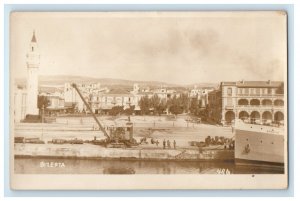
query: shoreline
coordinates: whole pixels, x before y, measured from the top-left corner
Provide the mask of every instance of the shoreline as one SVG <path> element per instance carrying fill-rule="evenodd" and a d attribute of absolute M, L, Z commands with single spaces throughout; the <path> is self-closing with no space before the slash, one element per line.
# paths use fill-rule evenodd
<path fill-rule="evenodd" d="M 165 162 L 217 162 L 234 163 L 234 158 L 230 159 L 229 158 L 227 159 L 167 159 L 151 158 L 147 159 L 143 158 L 143 159 L 127 157 L 116 158 L 112 157 L 84 157 L 64 156 L 46 156 L 38 155 L 40 156 L 26 155 L 14 155 L 14 159 L 31 159 L 29 158 L 36 159 L 65 159 L 84 160 L 97 160 L 116 161 L 146 161 Z"/>
<path fill-rule="evenodd" d="M 106 148 L 95 145 L 88 144 L 72 145 L 64 145 L 42 144 L 24 144 L 14 143 L 14 158 L 50 158 L 73 159 L 81 159 L 104 160 L 121 160 L 144 161 L 181 161 L 202 162 L 206 161 L 215 162 L 234 162 L 234 150 L 218 149 L 204 149 L 200 150 L 190 149 L 146 149 L 132 148 L 128 149 L 116 148 Z"/>

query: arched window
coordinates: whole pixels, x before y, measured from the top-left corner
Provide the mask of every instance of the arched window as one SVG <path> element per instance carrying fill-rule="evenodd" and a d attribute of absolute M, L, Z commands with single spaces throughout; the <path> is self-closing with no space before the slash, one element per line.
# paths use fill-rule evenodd
<path fill-rule="evenodd" d="M 277 106 L 284 106 L 284 102 L 285 101 L 278 99 L 274 101 L 274 105 Z"/>
<path fill-rule="evenodd" d="M 235 118 L 235 113 L 232 111 L 227 111 L 225 114 L 225 120 L 227 124 L 231 124 Z"/>
<path fill-rule="evenodd" d="M 251 111 L 250 117 L 251 123 L 260 123 L 260 113 L 257 111 L 253 111 L 252 113 Z"/>
<path fill-rule="evenodd" d="M 242 99 L 238 100 L 238 105 L 248 105 L 249 103 L 247 99 Z"/>
<path fill-rule="evenodd" d="M 272 101 L 268 99 L 264 99 L 263 101 L 262 99 L 262 105 L 272 105 Z"/>
<path fill-rule="evenodd" d="M 284 114 L 281 112 L 279 111 L 275 113 L 274 116 L 274 121 L 279 124 L 283 125 L 284 123 Z"/>
<path fill-rule="evenodd" d="M 266 111 L 264 112 L 263 112 L 262 116 L 262 120 L 264 124 L 270 124 L 272 121 L 272 113 L 270 111 Z"/>
<path fill-rule="evenodd" d="M 260 105 L 260 101 L 257 99 L 253 99 L 250 101 L 250 105 Z"/>
<path fill-rule="evenodd" d="M 249 114 L 245 111 L 241 111 L 239 114 L 239 119 L 242 119 L 243 121 L 249 118 Z"/>

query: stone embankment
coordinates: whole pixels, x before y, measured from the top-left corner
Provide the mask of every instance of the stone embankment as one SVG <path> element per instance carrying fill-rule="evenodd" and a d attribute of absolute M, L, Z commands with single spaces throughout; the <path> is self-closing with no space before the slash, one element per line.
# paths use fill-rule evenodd
<path fill-rule="evenodd" d="M 197 149 L 148 149 L 136 147 L 137 148 L 107 148 L 95 145 L 87 144 L 65 144 L 61 145 L 55 144 L 36 144 L 18 143 L 14 143 L 14 153 L 15 157 L 42 157 L 65 158 L 74 158 L 101 159 L 141 160 L 158 160 L 193 161 L 203 161 L 207 160 L 216 161 L 234 161 L 234 150 L 214 149 L 207 148 Z"/>

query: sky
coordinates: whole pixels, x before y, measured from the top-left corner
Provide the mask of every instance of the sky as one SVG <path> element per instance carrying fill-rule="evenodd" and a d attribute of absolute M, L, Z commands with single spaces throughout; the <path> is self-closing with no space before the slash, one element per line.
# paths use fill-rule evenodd
<path fill-rule="evenodd" d="M 221 13 L 215 12 L 165 13 L 102 13 L 12 13 L 10 21 L 10 62 L 12 74 L 17 77 L 26 77 L 27 70 L 26 63 L 26 54 L 29 50 L 29 46 L 34 29 L 36 36 L 41 57 L 39 75 L 73 75 L 103 78 L 114 78 L 130 80 L 155 81 L 160 81 L 177 84 L 210 83 L 217 83 L 223 81 L 254 80 L 272 80 L 283 81 L 287 65 L 286 16 L 279 12 L 225 12 Z"/>

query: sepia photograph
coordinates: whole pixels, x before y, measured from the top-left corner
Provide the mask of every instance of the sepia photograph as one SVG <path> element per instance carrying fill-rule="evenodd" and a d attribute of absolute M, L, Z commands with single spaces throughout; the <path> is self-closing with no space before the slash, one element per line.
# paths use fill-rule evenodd
<path fill-rule="evenodd" d="M 10 181 L 12 189 L 244 189 L 285 189 L 288 185 L 287 51 L 287 14 L 283 11 L 215 11 L 211 12 L 12 12 L 10 16 L 9 46 L 10 50 Z"/>

